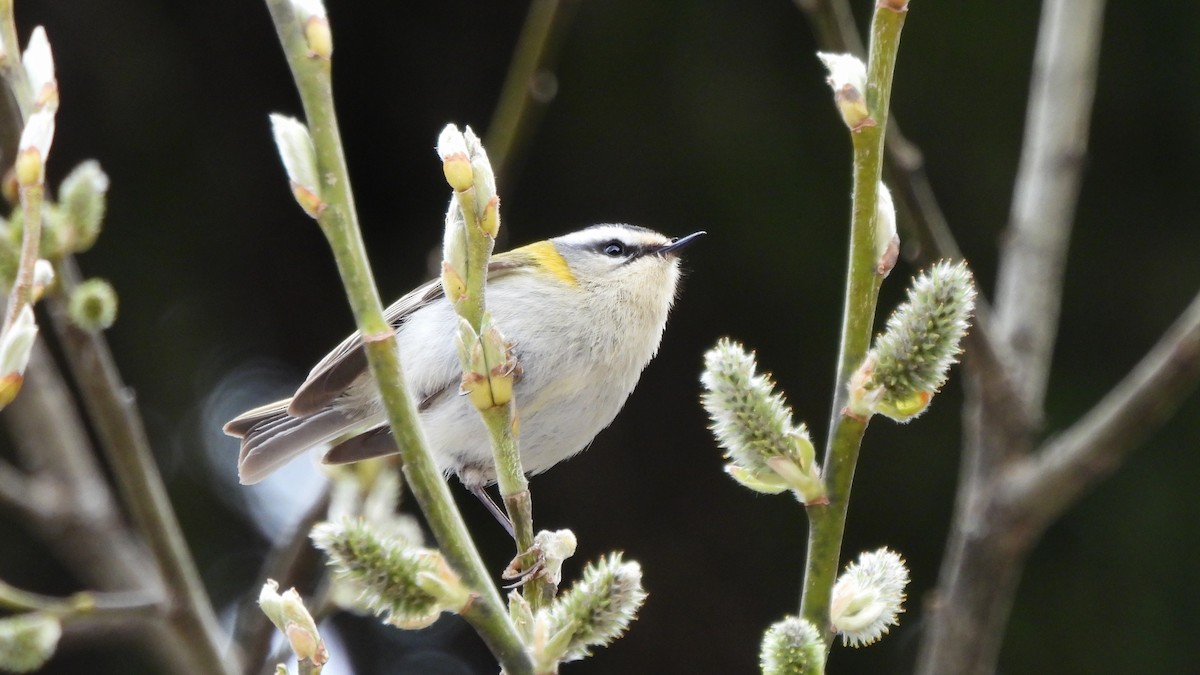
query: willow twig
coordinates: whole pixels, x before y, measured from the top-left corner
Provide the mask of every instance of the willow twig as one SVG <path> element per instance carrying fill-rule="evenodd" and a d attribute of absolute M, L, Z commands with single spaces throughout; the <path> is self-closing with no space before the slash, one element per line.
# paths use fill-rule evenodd
<path fill-rule="evenodd" d="M 874 248 L 878 191 L 883 161 L 883 150 L 893 72 L 905 13 L 881 7 L 874 14 L 867 82 L 866 101 L 874 126 L 865 126 L 851 132 L 854 149 L 853 204 L 846 294 L 843 314 L 841 343 L 829 434 L 825 450 L 824 472 L 829 503 L 808 505 L 810 525 L 803 594 L 801 600 L 801 616 L 826 632 L 826 643 L 832 639 L 829 620 L 832 587 L 837 574 L 850 492 L 866 422 L 845 412 L 850 374 L 864 361 L 869 348 L 877 299 L 882 277 L 876 272 L 878 258 Z"/>
<path fill-rule="evenodd" d="M 529 657 L 502 603 L 437 466 L 427 448 L 403 375 L 392 329 L 385 319 L 382 306 L 365 253 L 333 104 L 330 61 L 311 55 L 291 3 L 286 0 L 265 0 L 302 100 L 320 175 L 327 179 L 320 192 L 323 205 L 318 221 L 329 242 L 361 335 L 371 374 L 376 384 L 402 459 L 404 475 L 439 544 L 439 549 L 477 597 L 464 617 L 471 622 L 509 675 L 532 672 Z"/>

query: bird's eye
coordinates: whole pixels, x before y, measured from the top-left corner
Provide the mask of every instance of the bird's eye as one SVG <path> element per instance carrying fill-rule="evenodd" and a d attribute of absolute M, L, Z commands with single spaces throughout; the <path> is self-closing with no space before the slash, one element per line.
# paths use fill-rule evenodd
<path fill-rule="evenodd" d="M 625 255 L 625 248 L 619 241 L 611 241 L 604 246 L 603 251 L 605 255 L 612 257 L 619 257 Z"/>

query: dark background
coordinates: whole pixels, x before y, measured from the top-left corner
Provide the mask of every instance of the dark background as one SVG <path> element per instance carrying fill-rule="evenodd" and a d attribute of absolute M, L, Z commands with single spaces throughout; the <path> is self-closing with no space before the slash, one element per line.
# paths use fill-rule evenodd
<path fill-rule="evenodd" d="M 677 235 L 704 228 L 710 234 L 688 254 L 689 275 L 658 356 L 617 422 L 585 454 L 532 481 L 540 528 L 572 527 L 581 542 L 567 579 L 586 561 L 618 548 L 643 564 L 649 600 L 628 636 L 565 672 L 754 673 L 761 630 L 798 606 L 806 526 L 802 509 L 789 498 L 755 495 L 729 481 L 697 400 L 703 351 L 727 334 L 755 349 L 819 440 L 826 432 L 838 336 L 849 205 L 849 141 L 830 99 L 808 24 L 787 0 L 745 2 L 608 0 L 581 3 L 561 51 L 558 93 L 518 167 L 501 187 L 504 226 L 513 243 L 524 243 L 603 221 L 630 221 Z M 96 247 L 79 260 L 86 273 L 110 278 L 121 296 L 121 313 L 108 335 L 127 382 L 135 389 L 181 520 L 215 602 L 224 609 L 258 594 L 253 580 L 269 543 L 239 507 L 244 489 L 232 485 L 237 444 L 214 431 L 223 416 L 273 395 L 221 396 L 258 369 L 275 379 L 262 388 L 283 391 L 353 327 L 331 258 L 317 227 L 293 204 L 271 140 L 266 114 L 301 110 L 265 7 L 256 1 L 51 0 L 17 2 L 21 37 L 44 23 L 58 64 L 62 103 L 49 177 L 53 185 L 81 159 L 97 157 L 113 179 L 107 227 Z M 1048 405 L 1050 432 L 1081 415 L 1132 366 L 1200 287 L 1198 204 L 1200 173 L 1200 6 L 1165 1 L 1109 4 L 1089 155 L 1075 231 Z M 1000 662 L 1002 671 L 1076 673 L 1183 672 L 1193 666 L 1200 582 L 1196 578 L 1200 408 L 1195 398 L 1124 467 L 1051 529 L 1028 563 Z M 385 301 L 426 279 L 428 252 L 439 245 L 447 192 L 433 146 L 440 127 L 451 121 L 486 129 L 525 13 L 526 3 L 360 3 L 330 0 L 337 107 L 367 245 Z M 985 293 L 990 293 L 1018 159 L 1039 4 L 917 2 L 907 18 L 891 109 L 924 152 L 938 197 Z M 908 673 L 921 635 L 922 605 L 934 585 L 953 503 L 958 460 L 960 388 L 954 379 L 925 416 L 903 428 L 878 419 L 867 433 L 851 506 L 843 557 L 886 545 L 906 555 L 913 577 L 903 623 L 875 647 L 834 650 L 830 668 L 837 673 Z M 448 622 L 409 636 L 347 620 L 363 672 L 472 672 L 419 647 L 425 639 L 480 649 L 462 627 Z M 0 575 L 27 588 L 73 590 L 21 526 L 1 522 Z M 50 667 L 55 672 L 117 672 L 137 667 L 110 646 L 66 647 Z M 476 503 L 462 502 L 492 568 L 505 564 L 512 546 Z M 903 261 L 882 292 L 881 318 L 895 305 L 915 267 Z M 213 465 L 206 458 L 214 447 L 228 458 Z"/>

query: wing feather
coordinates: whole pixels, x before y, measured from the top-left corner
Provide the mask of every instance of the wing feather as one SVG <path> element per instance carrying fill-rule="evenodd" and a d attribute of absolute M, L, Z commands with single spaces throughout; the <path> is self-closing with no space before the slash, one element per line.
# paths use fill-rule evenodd
<path fill-rule="evenodd" d="M 327 407 L 368 368 L 361 335 L 356 332 L 348 337 L 318 363 L 295 393 L 287 410 L 288 414 L 295 417 L 312 415 Z M 439 279 L 435 279 L 415 289 L 392 304 L 385 310 L 385 319 L 394 328 L 401 326 L 410 315 L 445 296 Z M 489 281 L 523 265 L 523 257 L 503 254 L 494 258 L 489 265 Z"/>

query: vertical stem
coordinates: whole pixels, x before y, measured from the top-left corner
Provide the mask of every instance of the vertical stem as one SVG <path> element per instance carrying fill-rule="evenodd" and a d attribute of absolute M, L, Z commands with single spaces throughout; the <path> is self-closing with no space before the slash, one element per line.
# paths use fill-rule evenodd
<path fill-rule="evenodd" d="M 1001 255 L 992 336 L 1008 367 L 1006 371 L 1023 415 L 1006 414 L 1014 406 L 998 399 L 995 373 L 977 368 L 968 383 L 964 420 L 964 454 L 953 523 L 938 582 L 938 602 L 931 606 L 915 672 L 923 674 L 981 675 L 994 672 L 1026 553 L 1051 517 L 1046 503 L 1015 504 L 1001 491 L 1023 471 L 1036 441 L 1058 321 L 1065 256 L 1079 187 L 1096 78 L 1104 3 L 1085 0 L 1047 0 L 1042 9 L 1024 140 L 1009 232 Z M 1058 493 L 1049 502 L 1070 498 Z M 1098 466 L 1113 466 L 1110 458 Z M 1145 429 L 1152 421 L 1141 419 Z"/>
<path fill-rule="evenodd" d="M 882 279 L 876 272 L 874 248 L 876 203 L 883 158 L 883 148 L 893 71 L 901 30 L 907 12 L 878 7 L 873 18 L 866 99 L 875 126 L 862 128 L 851 133 L 854 149 L 853 204 L 847 281 L 840 352 L 824 468 L 829 504 L 808 506 L 810 526 L 801 616 L 826 631 L 827 642 L 832 640 L 829 616 L 832 589 L 839 565 L 840 552 L 852 481 L 866 422 L 844 414 L 848 379 L 865 357 L 869 348 L 878 293 Z"/>
<path fill-rule="evenodd" d="M 32 103 L 32 94 L 25 71 L 20 59 L 21 53 L 19 41 L 17 35 L 13 7 L 13 0 L 0 0 L 0 38 L 6 56 L 0 64 L 0 74 L 7 82 L 19 109 L 22 119 L 28 119 Z"/>
<path fill-rule="evenodd" d="M 462 277 L 466 292 L 453 303 L 456 313 L 469 324 L 474 334 L 484 341 L 490 338 L 484 334 L 484 318 L 486 314 L 486 290 L 490 258 L 495 244 L 494 234 L 485 230 L 480 210 L 498 208 L 498 203 L 480 208 L 480 200 L 492 200 L 492 194 L 480 194 L 477 186 L 454 191 L 455 207 L 462 218 L 447 218 L 447 228 L 461 228 L 466 254 L 462 269 L 458 269 L 448 260 L 444 262 Z M 517 556 L 521 555 L 532 549 L 534 534 L 531 496 L 521 459 L 516 431 L 517 409 L 516 401 L 510 401 L 479 410 L 490 437 L 497 484 L 513 527 Z M 536 612 L 552 594 L 543 579 L 534 578 L 522 591 Z M 505 364 L 488 362 L 489 349 L 483 349 L 485 371 L 491 372 Z M 447 229 L 446 236 L 448 242 L 460 241 L 454 229 Z M 470 364 L 465 361 L 461 364 L 465 373 L 469 370 Z M 491 162 L 484 151 L 481 155 Z M 476 185 L 481 177 L 475 175 Z"/>
<path fill-rule="evenodd" d="M 530 6 L 509 67 L 497 106 L 489 123 L 487 133 L 487 147 L 498 184 L 504 185 L 519 157 L 523 142 L 529 138 L 531 129 L 540 119 L 542 110 L 554 97 L 557 87 L 552 68 L 563 35 L 577 4 L 576 0 L 534 0 Z"/>
<path fill-rule="evenodd" d="M 1013 383 L 1027 408 L 1040 418 L 1058 326 L 1066 256 L 1084 166 L 1099 58 L 1104 2 L 1099 0 L 1050 0 L 1043 5 L 1020 163 L 1014 191 L 1011 219 L 1004 241 L 997 278 L 994 324 L 996 343 L 1010 354 L 1021 355 L 1010 360 Z"/>
<path fill-rule="evenodd" d="M 34 270 L 39 254 L 42 225 L 42 209 L 44 189 L 42 184 L 21 187 L 19 193 L 24 219 L 22 244 L 18 268 L 13 286 L 9 297 L 2 330 L 7 331 L 15 321 L 20 310 L 32 302 L 32 290 Z"/>
<path fill-rule="evenodd" d="M 376 383 L 404 464 L 403 472 L 445 556 L 477 597 L 466 617 L 476 629 L 509 675 L 532 672 L 529 656 L 505 610 L 444 481 L 427 448 L 401 370 L 398 352 L 370 271 L 360 233 L 333 104 L 330 62 L 311 57 L 289 0 L 265 0 L 300 94 L 316 151 L 319 171 L 324 180 L 320 196 L 327 206 L 318 219 L 331 247 L 362 337 L 370 371 Z"/>
<path fill-rule="evenodd" d="M 101 446 L 112 468 L 121 495 L 139 532 L 146 541 L 162 575 L 168 598 L 168 622 L 177 638 L 187 645 L 195 664 L 208 672 L 233 674 L 238 671 L 236 658 L 223 656 L 222 651 L 226 638 L 219 626 L 159 473 L 132 394 L 122 381 L 106 342 L 100 334 L 83 330 L 73 325 L 67 317 L 65 297 L 80 279 L 72 259 L 68 258 L 58 267 L 65 294 L 53 298 L 53 317 L 68 361 L 80 387 L 84 405 L 101 441 Z"/>

